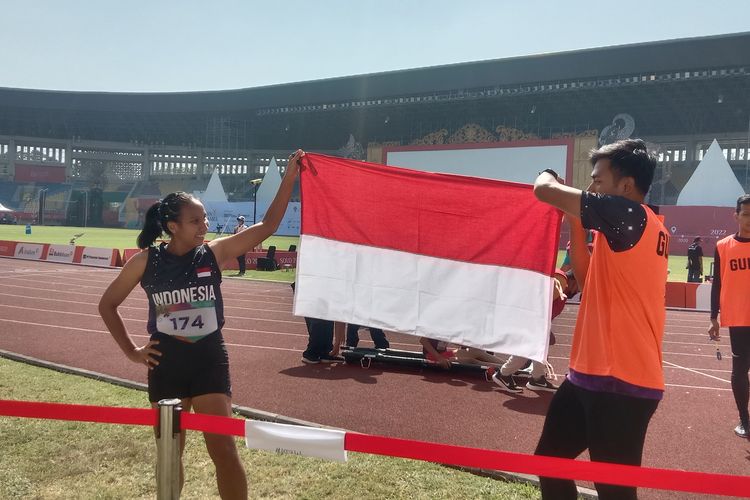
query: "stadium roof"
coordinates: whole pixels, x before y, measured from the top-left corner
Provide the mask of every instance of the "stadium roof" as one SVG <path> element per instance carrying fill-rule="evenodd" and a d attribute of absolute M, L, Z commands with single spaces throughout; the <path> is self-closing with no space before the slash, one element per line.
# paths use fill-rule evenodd
<path fill-rule="evenodd" d="M 357 139 L 399 140 L 445 124 L 448 117 L 460 116 L 485 121 L 492 115 L 492 123 L 509 122 L 520 128 L 535 124 L 537 129 L 573 127 L 602 127 L 618 112 L 630 112 L 642 126 L 649 122 L 652 130 L 674 125 L 674 134 L 703 130 L 736 128 L 734 121 L 746 124 L 750 97 L 750 32 L 726 35 L 662 41 L 457 64 L 244 89 L 204 92 L 144 93 L 73 92 L 0 88 L 0 135 L 33 136 L 66 139 L 77 136 L 85 139 L 206 144 L 211 120 L 226 119 L 236 135 L 251 135 L 251 147 L 276 147 L 282 142 L 316 144 L 324 140 L 322 133 L 335 132 L 340 143 L 347 136 L 346 131 L 359 133 Z M 286 134 L 285 140 L 275 138 L 279 131 L 287 132 L 315 127 L 313 135 Z M 539 113 L 531 122 L 525 116 L 530 106 L 546 107 L 547 113 Z M 695 113 L 684 116 L 687 107 L 696 106 Z M 724 109 L 712 109 L 718 98 Z M 241 129 L 231 121 L 243 121 Z M 381 126 L 392 121 L 388 130 Z"/>

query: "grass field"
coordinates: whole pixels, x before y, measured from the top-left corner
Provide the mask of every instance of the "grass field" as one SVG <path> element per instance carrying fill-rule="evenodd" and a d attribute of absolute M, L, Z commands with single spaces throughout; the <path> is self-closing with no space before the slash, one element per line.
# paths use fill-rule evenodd
<path fill-rule="evenodd" d="M 0 499 L 42 498 L 47 499 L 150 499 L 156 496 L 154 475 L 155 449 L 152 429 L 145 427 L 0 417 Z M 427 499 L 479 498 L 486 499 L 524 499 L 539 498 L 538 490 L 531 486 L 496 480 L 429 463 L 356 453 L 351 453 L 348 463 L 329 462 L 319 459 L 276 454 L 246 449 L 242 440 L 236 442 L 247 473 L 251 498 L 296 499 L 348 499 L 352 498 Z M 148 407 L 146 393 L 78 376 L 65 374 L 0 358 L 0 393 L 3 399 L 142 408 Z M 186 480 L 182 499 L 218 498 L 214 469 L 199 433 L 191 432 L 188 436 L 185 454 Z"/>
<path fill-rule="evenodd" d="M 68 244 L 76 234 L 83 234 L 74 241 L 77 245 L 120 249 L 131 248 L 137 248 L 136 242 L 139 230 L 128 229 L 56 226 L 32 226 L 32 235 L 25 234 L 25 225 L 0 225 L 0 240 L 5 240 L 60 244 Z M 279 250 L 286 249 L 292 244 L 299 244 L 299 237 L 272 236 L 262 244 L 266 248 L 271 245 L 276 245 Z M 211 239 L 216 236 L 210 232 L 206 238 Z"/>
<path fill-rule="evenodd" d="M 32 235 L 25 234 L 25 225 L 0 225 L 0 240 L 8 240 L 41 243 L 68 244 L 75 235 L 84 233 L 74 241 L 78 245 L 95 247 L 114 248 L 121 250 L 128 248 L 137 248 L 136 241 L 139 230 L 106 228 L 91 228 L 56 226 L 32 226 Z M 274 281 L 291 282 L 295 280 L 295 270 L 270 272 L 249 270 L 241 279 L 261 279 Z M 299 245 L 299 237 L 273 236 L 263 242 L 264 249 L 274 244 L 279 250 L 285 250 L 292 244 Z M 237 271 L 226 271 L 222 274 L 229 277 L 237 275 Z M 216 235 L 209 233 L 208 238 L 211 239 Z"/>
<path fill-rule="evenodd" d="M 129 248 L 136 248 L 136 239 L 139 231 L 130 229 L 94 228 L 89 228 L 58 226 L 32 226 L 32 235 L 25 235 L 25 225 L 0 225 L 0 240 L 8 240 L 43 243 L 66 244 L 77 234 L 84 233 L 76 240 L 76 244 L 86 246 L 124 249 Z M 295 271 L 291 270 L 270 272 L 256 271 L 248 271 L 242 279 L 264 279 L 276 281 L 292 282 L 295 278 Z M 669 281 L 687 281 L 686 256 L 669 256 Z M 264 248 L 274 244 L 279 250 L 286 249 L 292 244 L 299 245 L 299 237 L 272 236 L 263 243 Z M 708 272 L 713 258 L 704 258 L 704 269 Z M 564 257 L 564 251 L 559 251 L 557 263 L 559 267 Z M 228 271 L 223 274 L 230 277 L 237 274 L 232 271 Z M 215 235 L 209 234 L 209 239 Z"/>

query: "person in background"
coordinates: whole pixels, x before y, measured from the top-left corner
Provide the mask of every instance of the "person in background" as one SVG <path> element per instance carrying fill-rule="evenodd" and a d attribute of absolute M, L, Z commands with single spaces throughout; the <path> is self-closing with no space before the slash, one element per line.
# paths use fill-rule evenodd
<path fill-rule="evenodd" d="M 308 342 L 306 348 L 303 352 L 301 361 L 306 364 L 333 363 L 346 361 L 340 354 L 340 347 L 344 339 L 345 323 L 316 318 L 304 317 L 307 331 L 308 331 Z M 289 284 L 293 291 L 296 291 L 296 282 Z"/>
<path fill-rule="evenodd" d="M 531 363 L 530 378 L 526 385 L 529 390 L 554 392 L 558 388 L 547 379 L 547 364 L 535 361 L 531 361 L 526 358 L 518 356 L 510 356 L 500 369 L 492 375 L 492 381 L 512 392 L 520 391 L 513 374 L 522 369 L 527 363 Z M 578 289 L 572 270 L 566 272 L 556 269 L 554 279 L 553 300 L 551 318 L 555 318 L 561 313 L 565 306 L 567 298 L 577 293 Z M 550 330 L 550 345 L 554 345 L 554 335 Z"/>
<path fill-rule="evenodd" d="M 128 260 L 99 301 L 99 312 L 113 338 L 128 359 L 148 368 L 148 396 L 153 408 L 162 399 L 179 398 L 185 411 L 228 417 L 232 415 L 229 360 L 222 334 L 224 315 L 221 288 L 221 263 L 241 255 L 276 231 L 286 210 L 299 170 L 299 163 L 304 153 L 299 150 L 290 157 L 286 173 L 263 220 L 238 234 L 204 243 L 209 226 L 205 209 L 200 200 L 184 192 L 171 193 L 148 209 L 142 231 L 138 237 L 138 247 L 144 250 Z M 221 498 L 247 498 L 247 478 L 232 436 L 204 432 L 205 444 L 216 469 L 216 481 Z M 126 329 L 118 308 L 140 282 L 148 298 L 148 319 L 146 327 L 150 337 L 146 345 L 138 346 Z M 153 246 L 164 232 L 170 237 L 168 242 Z M 180 463 L 180 489 L 184 481 L 184 469 Z M 185 436 L 181 433 L 181 453 L 184 448 Z"/>
<path fill-rule="evenodd" d="M 390 344 L 382 329 L 370 327 L 368 327 L 372 340 L 376 349 L 389 349 Z M 358 331 L 362 326 L 354 324 L 348 324 L 346 330 L 346 346 L 353 348 L 357 348 L 359 341 L 359 336 Z"/>
<path fill-rule="evenodd" d="M 491 367 L 498 371 L 504 360 L 486 351 L 473 347 L 450 344 L 447 342 L 420 336 L 420 343 L 422 346 L 425 359 L 446 370 L 451 368 L 452 362 L 473 365 L 483 365 Z"/>
<path fill-rule="evenodd" d="M 663 396 L 662 340 L 664 332 L 669 233 L 660 219 L 644 201 L 652 183 L 657 161 L 641 139 L 627 139 L 603 146 L 590 154 L 592 182 L 586 191 L 563 185 L 554 171 L 548 169 L 540 173 L 534 184 L 534 194 L 539 200 L 563 211 L 571 228 L 571 265 L 583 294 L 573 336 L 568 375 L 552 397 L 535 454 L 563 458 L 575 458 L 588 449 L 592 461 L 640 466 L 649 423 Z M 540 487 L 544 499 L 576 499 L 578 494 L 574 481 L 541 476 Z M 599 483 L 594 483 L 600 498 L 636 499 L 637 488 Z M 593 252 L 586 248 L 586 228 L 595 230 Z"/>
<path fill-rule="evenodd" d="M 692 244 L 687 248 L 687 262 L 686 267 L 688 270 L 687 282 L 701 282 L 701 276 L 703 273 L 703 250 L 700 243 L 702 241 L 700 237 L 695 237 Z"/>
<path fill-rule="evenodd" d="M 238 276 L 243 276 L 246 271 L 246 253 L 237 257 L 239 268 Z M 235 228 L 233 233 L 237 234 L 249 227 L 245 225 L 245 217 L 241 215 L 237 217 L 237 224 Z"/>
<path fill-rule="evenodd" d="M 720 326 L 728 327 L 732 354 L 731 388 L 739 414 L 739 423 L 734 430 L 736 435 L 746 439 L 750 437 L 750 416 L 748 410 L 750 395 L 750 382 L 748 375 L 750 368 L 750 194 L 744 194 L 737 199 L 735 218 L 738 223 L 738 232 L 717 242 L 714 258 L 714 273 L 711 290 L 711 309 L 709 335 L 710 339 L 718 341 L 720 337 Z"/>

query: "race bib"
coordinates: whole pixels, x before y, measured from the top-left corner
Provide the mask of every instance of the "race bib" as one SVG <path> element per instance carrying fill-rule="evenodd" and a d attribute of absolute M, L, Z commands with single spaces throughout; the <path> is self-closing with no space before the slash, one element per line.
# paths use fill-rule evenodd
<path fill-rule="evenodd" d="M 214 301 L 202 301 L 204 302 L 185 303 L 163 306 L 163 310 L 157 310 L 156 325 L 158 331 L 168 335 L 192 338 L 200 338 L 212 333 L 218 329 L 218 323 L 214 305 Z"/>

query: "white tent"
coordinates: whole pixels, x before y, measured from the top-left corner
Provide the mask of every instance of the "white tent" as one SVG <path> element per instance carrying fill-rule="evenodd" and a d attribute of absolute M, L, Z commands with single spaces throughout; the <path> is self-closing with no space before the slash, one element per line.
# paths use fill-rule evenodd
<path fill-rule="evenodd" d="M 262 181 L 258 188 L 257 195 L 257 221 L 262 220 L 277 192 L 281 183 L 281 175 L 277 164 L 275 158 L 271 158 Z M 278 235 L 299 235 L 300 229 L 300 218 L 301 214 L 299 202 L 290 202 L 284 216 L 276 233 Z"/>
<path fill-rule="evenodd" d="M 231 233 L 236 225 L 236 217 L 243 214 L 247 218 L 248 214 L 252 214 L 252 207 L 248 203 L 234 202 L 229 202 L 216 169 L 213 172 L 205 191 L 194 193 L 202 202 L 206 210 L 209 221 L 209 231 L 218 231 L 218 226 L 222 226 L 222 232 L 227 232 Z"/>
<path fill-rule="evenodd" d="M 260 212 L 262 206 L 264 214 L 265 211 L 272 201 L 281 183 L 281 178 L 279 169 L 275 159 L 275 157 L 271 158 L 271 159 L 261 183 L 257 191 L 256 198 L 258 205 L 258 209 Z"/>
<path fill-rule="evenodd" d="M 0 203 L 0 213 L 5 212 L 12 212 L 14 211 L 6 207 Z"/>
<path fill-rule="evenodd" d="M 694 172 L 679 194 L 676 206 L 702 206 L 735 207 L 737 198 L 744 193 L 744 189 L 734 174 L 717 141 L 714 140 Z"/>
<path fill-rule="evenodd" d="M 215 169 L 212 174 L 206 189 L 199 197 L 202 202 L 227 202 L 228 200 L 218 173 L 218 169 Z"/>

